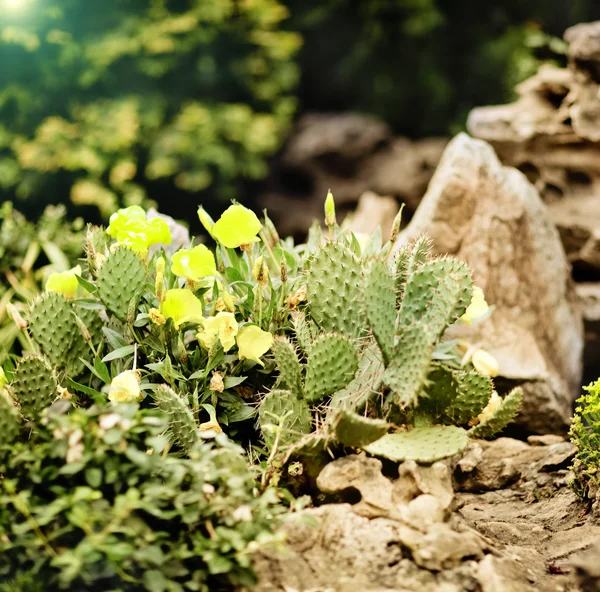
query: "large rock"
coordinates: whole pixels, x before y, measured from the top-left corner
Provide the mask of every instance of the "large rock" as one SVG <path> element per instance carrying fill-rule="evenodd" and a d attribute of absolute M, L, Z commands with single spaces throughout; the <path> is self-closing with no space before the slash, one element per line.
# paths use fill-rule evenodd
<path fill-rule="evenodd" d="M 449 253 L 467 262 L 472 267 L 475 283 L 484 289 L 488 302 L 496 307 L 489 319 L 470 328 L 465 326 L 461 335 L 491 352 L 500 363 L 499 387 L 522 383 L 525 393 L 523 408 L 517 423 L 531 433 L 546 433 L 565 430 L 570 420 L 572 402 L 579 392 L 582 368 L 582 322 L 570 276 L 570 269 L 558 235 L 536 190 L 518 170 L 502 166 L 490 145 L 461 133 L 448 146 L 426 194 L 410 224 L 399 237 L 398 244 L 407 242 L 424 233 L 432 237 L 436 253 Z"/>

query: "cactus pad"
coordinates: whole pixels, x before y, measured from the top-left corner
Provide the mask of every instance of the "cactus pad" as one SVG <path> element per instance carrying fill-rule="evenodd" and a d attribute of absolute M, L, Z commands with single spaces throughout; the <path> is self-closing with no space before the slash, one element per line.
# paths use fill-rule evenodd
<path fill-rule="evenodd" d="M 352 380 L 358 367 L 358 359 L 356 349 L 350 340 L 343 335 L 325 334 L 316 339 L 309 352 L 308 357 L 305 386 L 305 399 L 311 403 L 317 402 L 343 388 Z"/>
<path fill-rule="evenodd" d="M 331 242 L 322 247 L 311 262 L 307 282 L 307 295 L 312 318 L 323 331 L 330 332 L 338 332 L 353 337 L 361 336 L 365 329 L 365 321 L 363 295 L 363 280 L 362 267 L 359 261 L 349 248 L 341 244 Z"/>
<path fill-rule="evenodd" d="M 29 420 L 35 421 L 39 416 L 42 410 L 51 405 L 57 396 L 57 380 L 52 366 L 44 357 L 36 355 L 27 355 L 20 360 L 13 374 L 11 389 L 24 417 Z"/>
<path fill-rule="evenodd" d="M 273 352 L 276 364 L 279 369 L 281 382 L 285 388 L 290 390 L 295 396 L 300 398 L 303 396 L 302 379 L 302 367 L 298 359 L 298 357 L 294 348 L 287 338 L 279 337 L 275 341 L 273 347 Z"/>
<path fill-rule="evenodd" d="M 272 449 L 276 436 L 274 427 L 278 426 L 281 430 L 279 438 L 279 445 L 287 445 L 296 441 L 305 434 L 311 433 L 312 419 L 308 406 L 305 401 L 299 400 L 290 390 L 273 390 L 263 399 L 259 409 L 259 421 L 264 440 L 268 447 Z"/>
<path fill-rule="evenodd" d="M 405 328 L 396 347 L 396 353 L 390 364 L 386 369 L 383 382 L 392 390 L 388 399 L 388 404 L 392 402 L 403 408 L 416 403 L 418 397 L 426 381 L 429 370 L 434 344 L 426 328 L 422 323 L 416 322 Z"/>
<path fill-rule="evenodd" d="M 365 286 L 365 308 L 370 327 L 381 350 L 387 365 L 394 355 L 394 348 L 396 317 L 396 294 L 394 277 L 386 264 L 379 260 L 373 260 Z"/>
<path fill-rule="evenodd" d="M 339 411 L 333 420 L 331 429 L 337 441 L 344 445 L 359 448 L 363 448 L 369 444 L 379 439 L 386 434 L 391 426 L 383 420 L 366 418 L 350 411 Z"/>
<path fill-rule="evenodd" d="M 200 438 L 200 432 L 187 402 L 167 385 L 159 385 L 154 390 L 153 397 L 157 405 L 168 417 L 170 435 L 181 448 L 188 454 L 194 445 Z"/>
<path fill-rule="evenodd" d="M 144 289 L 146 281 L 146 269 L 140 257 L 133 251 L 125 247 L 121 247 L 112 251 L 103 263 L 99 271 L 97 280 L 98 294 L 104 305 L 120 320 L 125 322 L 131 301 L 138 298 Z"/>
<path fill-rule="evenodd" d="M 469 439 L 465 430 L 455 426 L 433 426 L 416 428 L 409 432 L 400 432 L 386 435 L 374 442 L 363 448 L 373 456 L 380 456 L 395 461 L 413 460 L 422 463 L 431 463 L 461 452 L 467 447 Z"/>
<path fill-rule="evenodd" d="M 381 352 L 375 343 L 371 342 L 362 349 L 359 355 L 358 369 L 354 377 L 350 383 L 340 390 L 335 393 L 330 403 L 330 408 L 335 409 L 346 409 L 360 411 L 368 401 L 372 394 L 380 389 L 383 379 L 385 369 Z"/>
<path fill-rule="evenodd" d="M 493 386 L 492 379 L 488 376 L 474 370 L 467 372 L 454 371 L 453 374 L 457 387 L 457 394 L 447 412 L 449 419 L 456 424 L 465 424 L 480 413 L 487 404 L 493 391 Z"/>
<path fill-rule="evenodd" d="M 307 319 L 303 311 L 296 310 L 292 312 L 291 319 L 297 342 L 302 351 L 306 353 L 309 349 L 312 343 L 314 336 L 311 326 L 311 324 Z"/>
<path fill-rule="evenodd" d="M 468 436 L 472 438 L 487 438 L 491 437 L 506 427 L 511 422 L 515 419 L 520 409 L 522 403 L 523 393 L 521 388 L 517 387 L 512 390 L 503 400 L 500 406 L 496 410 L 488 419 L 472 428 L 468 432 Z"/>
<path fill-rule="evenodd" d="M 420 321 L 435 340 L 442 335 L 446 328 L 457 320 L 465 311 L 471 300 L 472 294 L 472 280 L 469 268 L 463 263 L 457 260 L 443 258 L 425 263 L 408 277 L 399 316 L 398 325 L 400 330 L 410 325 L 416 321 Z"/>
<path fill-rule="evenodd" d="M 29 326 L 32 336 L 50 362 L 57 367 L 62 368 L 72 363 L 77 359 L 72 351 L 72 345 L 80 331 L 74 318 L 71 304 L 63 295 L 52 292 L 45 292 L 38 297 L 31 306 L 29 316 Z"/>
<path fill-rule="evenodd" d="M 457 384 L 454 378 L 452 370 L 441 364 L 435 364 L 431 368 L 427 378 L 424 394 L 420 399 L 417 411 L 419 415 L 428 417 L 432 423 L 438 423 L 440 419 L 446 416 L 447 410 L 455 399 L 457 392 Z"/>

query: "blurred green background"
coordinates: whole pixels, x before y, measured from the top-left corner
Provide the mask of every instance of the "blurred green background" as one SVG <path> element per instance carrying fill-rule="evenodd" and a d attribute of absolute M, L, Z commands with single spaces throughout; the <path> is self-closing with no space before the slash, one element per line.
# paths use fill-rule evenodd
<path fill-rule="evenodd" d="M 0 201 L 11 200 L 30 217 L 36 217 L 47 203 L 68 203 L 71 215 L 82 214 L 90 221 L 100 221 L 121 205 L 156 203 L 162 211 L 190 221 L 194 229 L 196 207 L 200 202 L 215 210 L 234 197 L 251 204 L 253 182 L 267 175 L 269 158 L 278 151 L 300 113 L 356 111 L 380 116 L 397 134 L 412 137 L 453 134 L 462 128 L 471 107 L 510 100 L 515 84 L 533 73 L 542 59 L 564 62 L 564 45 L 557 39 L 569 25 L 600 18 L 600 1 L 591 0 L 297 0 L 0 0 Z"/>

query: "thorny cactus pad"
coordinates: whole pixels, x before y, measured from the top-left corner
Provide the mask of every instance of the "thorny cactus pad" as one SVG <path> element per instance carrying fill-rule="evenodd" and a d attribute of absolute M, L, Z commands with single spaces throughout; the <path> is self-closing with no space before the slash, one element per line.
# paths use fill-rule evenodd
<path fill-rule="evenodd" d="M 46 359 L 40 356 L 30 355 L 22 358 L 14 371 L 11 389 L 24 417 L 29 420 L 37 420 L 42 410 L 50 405 L 57 397 L 57 380 L 52 366 Z"/>

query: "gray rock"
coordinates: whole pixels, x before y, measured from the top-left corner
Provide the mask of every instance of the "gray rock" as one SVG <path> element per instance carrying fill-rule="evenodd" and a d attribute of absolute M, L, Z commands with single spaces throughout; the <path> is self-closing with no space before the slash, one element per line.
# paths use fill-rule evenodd
<path fill-rule="evenodd" d="M 472 327 L 463 327 L 455 334 L 491 352 L 500 363 L 500 377 L 506 380 L 505 387 L 521 383 L 525 392 L 523 408 L 517 423 L 530 433 L 548 433 L 565 431 L 570 419 L 572 401 L 578 396 L 582 370 L 583 333 L 581 316 L 570 277 L 570 269 L 557 233 L 536 190 L 518 170 L 502 166 L 490 145 L 461 133 L 448 146 L 426 194 L 411 222 L 398 239 L 397 247 L 423 234 L 432 237 L 436 253 L 448 253 L 465 261 L 471 266 L 476 284 L 483 288 L 488 302 L 496 308 L 490 318 Z"/>

